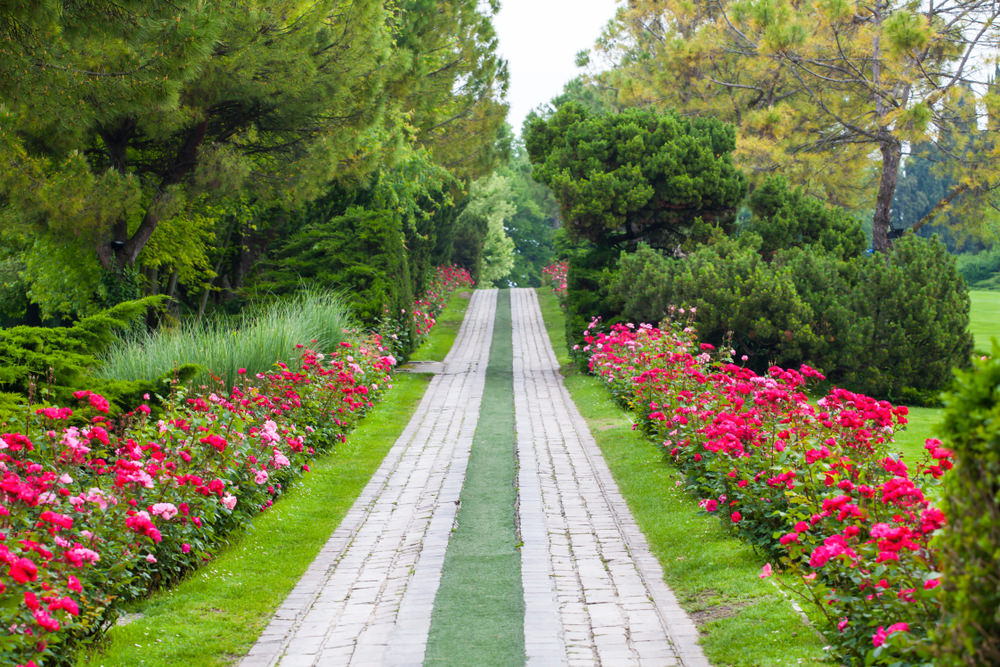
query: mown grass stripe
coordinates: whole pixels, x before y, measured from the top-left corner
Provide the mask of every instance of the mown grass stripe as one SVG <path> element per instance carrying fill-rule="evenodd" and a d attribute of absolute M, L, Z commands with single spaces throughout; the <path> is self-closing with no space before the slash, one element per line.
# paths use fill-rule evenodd
<path fill-rule="evenodd" d="M 516 492 L 515 487 L 515 426 L 514 421 L 510 292 L 505 290 L 499 293 L 482 406 L 462 492 L 457 524 L 447 550 L 441 583 L 436 598 L 424 664 L 447 665 L 523 665 L 525 660 L 523 630 L 524 608 L 519 555 L 514 522 Z"/>

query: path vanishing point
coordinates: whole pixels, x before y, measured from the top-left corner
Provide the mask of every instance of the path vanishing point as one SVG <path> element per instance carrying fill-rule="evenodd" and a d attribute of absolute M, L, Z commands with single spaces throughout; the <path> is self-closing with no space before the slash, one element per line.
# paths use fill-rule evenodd
<path fill-rule="evenodd" d="M 416 413 L 354 505 L 242 662 L 242 667 L 335 665 L 512 664 L 549 665 L 654 665 L 707 666 L 693 622 L 678 605 L 583 420 L 564 387 L 533 289 L 476 290 L 453 348 L 438 368 Z"/>

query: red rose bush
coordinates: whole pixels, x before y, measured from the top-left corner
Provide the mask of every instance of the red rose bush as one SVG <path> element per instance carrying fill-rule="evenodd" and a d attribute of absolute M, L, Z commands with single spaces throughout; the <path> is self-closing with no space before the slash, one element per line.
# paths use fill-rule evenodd
<path fill-rule="evenodd" d="M 795 370 L 773 367 L 761 376 L 706 344 L 698 344 L 691 328 L 680 325 L 615 325 L 608 334 L 598 331 L 595 321 L 584 337 L 591 371 L 603 379 L 619 401 L 633 411 L 639 425 L 663 446 L 668 457 L 684 473 L 704 512 L 716 514 L 771 561 L 760 576 L 770 576 L 773 564 L 793 575 L 793 593 L 812 603 L 810 616 L 819 623 L 837 658 L 855 665 L 917 665 L 930 663 L 927 633 L 939 617 L 936 587 L 940 576 L 930 541 L 945 522 L 944 514 L 929 503 L 927 492 L 951 466 L 952 454 L 936 440 L 927 440 L 925 460 L 906 464 L 891 447 L 895 431 L 906 423 L 906 408 L 837 388 L 813 403 L 805 392 L 808 382 L 825 379 L 807 365 Z"/>

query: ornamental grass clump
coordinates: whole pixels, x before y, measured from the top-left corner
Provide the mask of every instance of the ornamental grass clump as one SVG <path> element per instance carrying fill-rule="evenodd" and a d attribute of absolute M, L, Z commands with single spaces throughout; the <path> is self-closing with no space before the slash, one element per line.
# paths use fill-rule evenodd
<path fill-rule="evenodd" d="M 192 364 L 200 367 L 200 373 L 194 377 L 194 382 L 207 383 L 219 377 L 231 388 L 238 381 L 240 368 L 247 369 L 251 375 L 269 370 L 276 361 L 293 362 L 297 355 L 295 345 L 303 341 L 311 341 L 319 349 L 330 349 L 347 339 L 356 326 L 344 299 L 336 293 L 307 287 L 293 297 L 249 307 L 235 322 L 211 321 L 194 321 L 171 330 L 141 331 L 123 337 L 119 344 L 108 349 L 99 372 L 105 378 L 140 381 L 167 376 L 181 364 Z"/>
<path fill-rule="evenodd" d="M 894 432 L 906 423 L 907 408 L 837 388 L 813 405 L 805 393 L 807 382 L 826 379 L 807 365 L 795 370 L 773 367 L 763 376 L 732 362 L 731 351 L 696 342 L 693 329 L 680 324 L 659 328 L 646 325 L 614 325 L 609 333 L 598 332 L 595 321 L 585 335 L 591 371 L 603 378 L 619 401 L 633 411 L 640 426 L 663 446 L 668 458 L 686 474 L 689 489 L 699 497 L 704 512 L 715 514 L 780 568 L 794 576 L 793 593 L 808 602 L 837 659 L 852 665 L 920 665 L 929 663 L 931 646 L 927 636 L 939 617 L 938 585 L 941 575 L 931 541 L 945 523 L 943 512 L 929 504 L 927 492 L 952 465 L 952 453 L 935 440 L 928 440 L 926 455 L 921 462 L 905 462 L 890 449 Z M 762 577 L 773 571 L 768 563 Z"/>

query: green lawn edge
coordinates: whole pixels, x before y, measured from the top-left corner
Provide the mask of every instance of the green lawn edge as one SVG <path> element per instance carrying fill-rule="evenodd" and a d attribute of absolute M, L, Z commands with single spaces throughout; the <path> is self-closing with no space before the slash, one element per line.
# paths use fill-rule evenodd
<path fill-rule="evenodd" d="M 523 628 L 524 610 L 520 555 L 514 520 L 516 500 L 516 468 L 510 292 L 502 289 L 498 295 L 495 321 L 479 418 L 473 441 L 454 530 L 447 548 L 440 585 L 435 600 L 424 665 L 475 665 L 480 666 L 523 665 L 525 661 Z"/>
<path fill-rule="evenodd" d="M 661 450 L 633 428 L 628 416 L 613 400 L 598 379 L 580 373 L 570 364 L 565 341 L 564 316 L 554 295 L 545 288 L 536 290 L 549 336 L 558 357 L 567 389 L 590 428 L 629 507 L 664 570 L 666 580 L 682 606 L 693 617 L 701 633 L 700 642 L 714 667 L 769 667 L 775 665 L 828 665 L 822 637 L 805 621 L 771 579 L 762 579 L 758 576 L 765 561 L 747 545 L 727 532 L 717 518 L 700 513 L 696 500 L 679 488 L 683 484 L 681 475 L 667 463 Z"/>
<path fill-rule="evenodd" d="M 245 531 L 232 536 L 216 558 L 168 590 L 158 592 L 130 609 L 129 623 L 113 627 L 96 647 L 81 652 L 76 664 L 89 667 L 146 665 L 152 667 L 232 665 L 245 655 L 363 489 L 413 415 L 430 382 L 431 375 L 399 373 L 393 377 L 393 387 L 383 402 L 377 404 L 341 446 L 310 464 L 312 469 L 266 512 L 257 517 Z M 455 292 L 424 345 L 417 352 L 421 359 L 442 360 L 450 348 L 469 304 L 471 291 Z"/>

